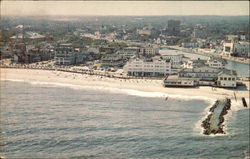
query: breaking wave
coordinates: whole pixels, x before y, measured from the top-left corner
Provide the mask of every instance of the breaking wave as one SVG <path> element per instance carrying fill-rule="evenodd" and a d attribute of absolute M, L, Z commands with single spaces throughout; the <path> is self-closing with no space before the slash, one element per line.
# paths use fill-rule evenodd
<path fill-rule="evenodd" d="M 150 92 L 138 90 L 122 88 L 118 88 L 103 86 L 86 86 L 74 84 L 61 83 L 51 82 L 32 81 L 19 80 L 13 79 L 12 79 L 4 79 L 5 81 L 24 82 L 31 83 L 29 84 L 36 85 L 42 85 L 52 87 L 66 87 L 77 90 L 85 89 L 92 90 L 104 91 L 112 93 L 118 93 L 125 94 L 129 95 L 142 97 L 157 98 L 166 98 L 166 97 L 184 100 L 199 100 L 210 101 L 214 101 L 214 99 L 202 96 L 196 96 L 178 95 L 170 94 L 162 92 Z"/>

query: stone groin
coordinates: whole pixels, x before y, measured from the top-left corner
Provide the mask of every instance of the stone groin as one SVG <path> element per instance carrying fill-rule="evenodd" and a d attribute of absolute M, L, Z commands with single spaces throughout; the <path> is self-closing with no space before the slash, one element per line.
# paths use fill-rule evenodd
<path fill-rule="evenodd" d="M 223 130 L 225 118 L 223 117 L 227 114 L 231 107 L 231 100 L 227 98 L 224 100 L 217 100 L 213 106 L 212 104 L 212 106 L 209 110 L 210 113 L 202 123 L 201 125 L 204 129 L 203 134 L 207 135 L 216 134 L 225 134 L 225 131 Z"/>

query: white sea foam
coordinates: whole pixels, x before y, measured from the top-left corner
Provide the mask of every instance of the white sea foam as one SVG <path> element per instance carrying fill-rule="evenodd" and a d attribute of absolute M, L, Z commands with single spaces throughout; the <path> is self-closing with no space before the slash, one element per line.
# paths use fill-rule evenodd
<path fill-rule="evenodd" d="M 4 79 L 0 78 L 1 81 L 7 81 L 20 82 L 26 82 L 24 80 L 14 79 Z"/>
<path fill-rule="evenodd" d="M 183 100 L 202 100 L 210 102 L 210 101 L 214 101 L 214 99 L 202 96 L 193 96 L 179 95 L 169 94 L 162 92 L 151 92 L 136 90 L 132 89 L 118 88 L 103 86 L 89 86 L 85 85 L 69 84 L 65 83 L 49 82 L 34 81 L 30 81 L 26 80 L 27 81 L 21 80 L 9 79 L 5 79 L 9 81 L 22 82 L 27 82 L 33 85 L 42 85 L 52 87 L 67 87 L 72 89 L 79 90 L 83 89 L 104 91 L 112 93 L 126 94 L 129 95 L 142 97 L 161 98 L 166 98 L 166 97 Z"/>

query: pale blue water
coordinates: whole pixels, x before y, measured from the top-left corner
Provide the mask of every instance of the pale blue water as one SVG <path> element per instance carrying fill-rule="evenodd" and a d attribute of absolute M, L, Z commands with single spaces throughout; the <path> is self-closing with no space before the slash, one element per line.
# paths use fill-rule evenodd
<path fill-rule="evenodd" d="M 1 131 L 0 154 L 8 158 L 75 158 L 150 158 L 169 158 L 173 159 L 186 158 L 211 158 L 215 159 L 236 158 L 244 158 L 244 152 L 248 150 L 249 146 L 249 109 L 241 109 L 234 111 L 228 119 L 227 126 L 227 135 L 223 136 L 205 136 L 200 134 L 200 124 L 204 115 L 204 111 L 211 103 L 202 99 L 201 100 L 174 98 L 170 97 L 167 101 L 162 97 L 150 97 L 136 96 L 108 91 L 85 89 L 75 89 L 68 87 L 48 85 L 41 84 L 37 85 L 24 82 L 1 81 Z"/>
<path fill-rule="evenodd" d="M 239 77 L 250 77 L 249 72 L 249 70 L 250 66 L 248 64 L 244 64 L 237 62 L 231 61 L 227 61 L 226 68 L 231 70 L 235 70 L 237 73 Z M 206 60 L 210 57 L 208 56 L 207 56 L 196 54 L 189 53 L 177 50 L 174 50 L 164 49 L 159 51 L 161 52 L 159 53 L 164 54 L 169 54 L 167 53 L 174 54 L 182 54 L 192 59 L 196 59 L 200 58 L 201 59 Z"/>

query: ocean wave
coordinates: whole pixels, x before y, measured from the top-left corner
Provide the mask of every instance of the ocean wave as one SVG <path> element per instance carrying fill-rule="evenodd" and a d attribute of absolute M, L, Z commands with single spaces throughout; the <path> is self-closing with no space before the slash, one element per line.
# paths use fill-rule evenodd
<path fill-rule="evenodd" d="M 108 92 L 113 93 L 125 94 L 135 96 L 153 98 L 167 98 L 165 97 L 172 98 L 182 100 L 202 100 L 210 103 L 210 102 L 216 100 L 214 99 L 202 96 L 194 96 L 180 95 L 170 94 L 162 92 L 150 92 L 138 90 L 122 88 L 118 88 L 103 86 L 86 86 L 74 84 L 61 83 L 51 82 L 32 81 L 25 80 L 27 81 L 22 80 L 8 79 L 4 79 L 8 81 L 21 82 L 25 82 L 29 83 L 33 85 L 42 85 L 52 87 L 66 87 L 77 90 L 83 90 L 81 89 L 104 91 Z"/>
<path fill-rule="evenodd" d="M 20 82 L 26 82 L 24 80 L 14 79 L 4 79 L 0 78 L 1 81 L 7 81 Z"/>

